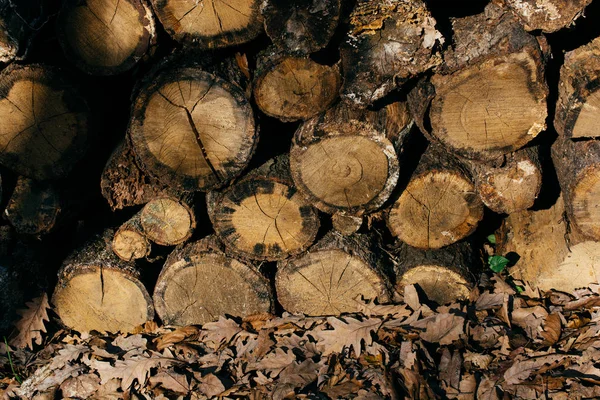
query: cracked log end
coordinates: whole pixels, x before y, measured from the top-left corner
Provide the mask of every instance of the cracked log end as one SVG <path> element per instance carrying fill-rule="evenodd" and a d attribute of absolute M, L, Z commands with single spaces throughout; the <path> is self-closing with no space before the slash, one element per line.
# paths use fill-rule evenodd
<path fill-rule="evenodd" d="M 340 103 L 323 114 L 306 122 L 296 131 L 290 154 L 290 165 L 293 179 L 299 190 L 320 210 L 328 213 L 345 212 L 351 214 L 359 214 L 377 209 L 387 200 L 396 184 L 399 173 L 398 159 L 394 145 L 399 145 L 405 138 L 398 133 L 409 123 L 403 103 L 394 103 L 377 112 L 351 109 Z"/>
<path fill-rule="evenodd" d="M 170 246 L 182 243 L 191 236 L 196 225 L 194 214 L 187 204 L 171 198 L 159 198 L 152 200 L 145 205 L 139 214 L 139 219 L 141 228 L 145 236 L 150 240 L 160 245 Z"/>
<path fill-rule="evenodd" d="M 534 138 L 544 129 L 547 112 L 546 97 L 548 92 L 540 72 L 538 57 L 534 57 L 527 51 L 504 56 L 495 57 L 480 64 L 463 69 L 450 75 L 436 75 L 432 80 L 436 93 L 431 105 L 430 116 L 433 136 L 443 144 L 464 157 L 475 159 L 489 160 L 519 149 Z"/>
<path fill-rule="evenodd" d="M 275 280 L 277 295 L 279 301 L 285 310 L 291 313 L 302 313 L 308 315 L 337 315 L 347 312 L 358 312 L 364 300 L 377 298 L 381 303 L 389 300 L 389 294 L 387 284 L 381 273 L 373 262 L 360 256 L 360 251 L 354 251 L 353 246 L 346 247 L 334 244 L 330 246 L 322 246 L 323 241 L 327 241 L 327 236 L 313 249 L 298 257 L 280 262 Z"/>
<path fill-rule="evenodd" d="M 112 243 L 112 249 L 117 256 L 125 261 L 130 261 L 143 258 L 149 255 L 151 249 L 151 245 L 143 231 L 140 221 L 140 214 L 138 213 L 128 221 L 125 222 L 115 233 Z"/>
<path fill-rule="evenodd" d="M 133 265 L 118 259 L 110 249 L 110 240 L 113 232 L 108 232 L 101 238 L 96 238 L 74 253 L 65 263 L 61 269 L 52 301 L 55 310 L 65 326 L 80 332 L 88 332 L 94 330 L 100 332 L 130 332 L 136 327 L 154 318 L 154 310 L 150 296 L 139 278 L 139 274 Z"/>
<path fill-rule="evenodd" d="M 165 29 L 175 40 L 197 45 L 203 48 L 217 48 L 241 44 L 250 41 L 259 35 L 263 30 L 263 20 L 260 11 L 261 0 L 207 0 L 199 1 L 189 0 L 185 1 L 175 0 L 151 0 L 155 12 Z"/>
<path fill-rule="evenodd" d="M 256 81 L 254 87 L 254 97 L 258 107 L 266 114 L 286 122 L 298 120 L 305 120 L 326 110 L 336 99 L 341 85 L 341 77 L 338 68 L 319 64 L 307 58 L 300 58 L 287 56 L 279 59 L 264 69 Z"/>
<path fill-rule="evenodd" d="M 253 176 L 244 179 L 220 193 L 211 195 L 207 198 L 209 213 L 216 233 L 228 249 L 245 258 L 256 260 L 279 260 L 303 252 L 313 243 L 319 227 L 319 221 L 317 211 L 298 193 L 289 177 L 273 176 Z"/>
<path fill-rule="evenodd" d="M 142 169 L 155 176 L 166 185 L 184 190 L 206 190 L 220 186 L 237 175 L 246 167 L 253 152 L 257 140 L 252 109 L 242 90 L 236 85 L 196 68 L 179 68 L 171 72 L 167 71 L 157 76 L 150 85 L 142 90 L 135 103 L 129 132 L 133 150 Z"/>
<path fill-rule="evenodd" d="M 0 75 L 0 120 L 0 162 L 19 174 L 41 180 L 65 176 L 71 169 L 74 163 L 79 161 L 86 149 L 89 133 L 88 110 L 85 102 L 74 90 L 56 69 L 39 65 L 22 66 L 13 64 L 2 71 Z"/>
<path fill-rule="evenodd" d="M 268 280 L 261 275 L 256 268 L 228 256 L 224 253 L 221 245 L 211 236 L 177 249 L 169 256 L 156 284 L 153 296 L 156 311 L 164 324 L 184 326 L 195 324 L 202 324 L 215 320 L 221 315 L 227 314 L 241 317 L 259 313 L 271 312 L 273 301 Z"/>
<path fill-rule="evenodd" d="M 58 39 L 67 57 L 79 68 L 87 73 L 101 75 L 109 75 L 121 73 L 131 68 L 147 54 L 155 36 L 155 29 L 152 14 L 147 5 L 141 0 L 68 0 L 64 4 L 59 14 L 57 26 L 58 30 Z"/>
<path fill-rule="evenodd" d="M 411 246 L 422 249 L 437 249 L 459 241 L 472 233 L 483 216 L 483 205 L 476 194 L 473 183 L 464 175 L 458 171 L 439 169 L 426 172 L 413 178 L 397 201 L 393 205 L 388 215 L 387 224 L 392 234 Z"/>

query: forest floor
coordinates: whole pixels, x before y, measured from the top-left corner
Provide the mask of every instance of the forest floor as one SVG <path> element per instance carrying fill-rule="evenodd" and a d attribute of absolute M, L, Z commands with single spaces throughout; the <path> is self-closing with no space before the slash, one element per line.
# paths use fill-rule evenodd
<path fill-rule="evenodd" d="M 203 326 L 161 327 L 151 321 L 128 335 L 81 334 L 53 328 L 52 313 L 45 295 L 28 304 L 9 345 L 0 343 L 0 398 L 47 399 L 59 398 L 102 399 L 309 398 L 313 399 L 448 398 L 466 399 L 539 398 L 565 399 L 600 398 L 600 284 L 568 294 L 560 292 L 540 292 L 503 274 L 483 273 L 468 301 L 442 306 L 429 305 L 414 286 L 406 287 L 403 299 L 395 305 L 364 304 L 361 313 L 327 318 L 298 315 L 256 315 L 243 319 L 227 316 Z"/>

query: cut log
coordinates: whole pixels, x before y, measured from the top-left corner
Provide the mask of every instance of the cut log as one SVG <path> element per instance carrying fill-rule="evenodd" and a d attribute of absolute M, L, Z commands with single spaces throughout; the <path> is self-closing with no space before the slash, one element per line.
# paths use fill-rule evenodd
<path fill-rule="evenodd" d="M 431 15 L 423 1 L 385 0 L 359 0 L 350 17 L 351 29 L 346 40 L 340 47 L 344 84 L 341 93 L 342 97 L 360 107 L 365 107 L 389 93 L 412 77 L 430 69 L 442 61 L 438 50 L 444 39 L 435 27 L 436 21 Z"/>
<path fill-rule="evenodd" d="M 56 226 L 63 207 L 60 194 L 53 184 L 43 182 L 39 182 L 21 176 L 18 180 L 5 210 L 5 215 L 9 222 L 15 229 L 17 233 L 32 235 L 41 235 L 49 232 Z"/>
<path fill-rule="evenodd" d="M 102 173 L 100 186 L 102 194 L 113 211 L 127 207 L 146 204 L 153 199 L 174 195 L 173 190 L 163 184 L 151 175 L 146 174 L 140 169 L 135 160 L 135 157 L 128 142 L 123 140 L 115 149 L 106 164 Z"/>
<path fill-rule="evenodd" d="M 380 257 L 382 253 L 380 249 L 375 249 L 366 237 L 361 235 L 344 236 L 332 230 L 308 251 L 300 256 L 279 262 L 275 279 L 277 298 L 285 310 L 291 313 L 302 313 L 308 315 L 338 315 L 345 312 L 358 312 L 365 299 L 376 299 L 382 303 L 390 300 L 390 285 L 385 275 L 386 269 L 383 261 Z"/>
<path fill-rule="evenodd" d="M 230 251 L 244 258 L 255 260 L 280 260 L 301 253 L 313 243 L 319 227 L 318 213 L 296 190 L 289 172 L 289 162 L 287 156 L 281 156 L 269 161 L 221 192 L 210 192 L 207 196 L 207 208 L 216 233 Z"/>
<path fill-rule="evenodd" d="M 237 0 L 230 2 L 211 0 L 204 1 L 186 0 L 151 0 L 155 13 L 165 29 L 173 39 L 188 45 L 198 46 L 202 48 L 218 48 L 245 43 L 257 37 L 263 30 L 263 20 L 260 11 L 261 0 Z"/>
<path fill-rule="evenodd" d="M 247 165 L 256 145 L 257 137 L 252 109 L 242 89 L 236 84 L 223 79 L 195 64 L 191 66 L 179 64 L 185 61 L 185 55 L 164 64 L 163 68 L 147 85 L 143 86 L 135 101 L 129 131 L 132 147 L 142 170 L 156 177 L 165 185 L 187 191 L 206 190 L 221 186 L 239 174 Z"/>
<path fill-rule="evenodd" d="M 332 225 L 335 230 L 343 235 L 351 235 L 355 233 L 359 230 L 363 223 L 363 218 L 359 216 L 350 215 L 343 213 L 337 213 L 332 216 Z"/>
<path fill-rule="evenodd" d="M 260 56 L 254 86 L 254 98 L 258 107 L 266 114 L 279 119 L 285 122 L 308 119 L 324 111 L 338 98 L 338 94 L 341 84 L 341 77 L 337 66 L 332 67 L 319 64 L 309 58 L 278 55 L 272 51 L 267 51 Z"/>
<path fill-rule="evenodd" d="M 50 2 L 45 0 L 2 0 L 0 3 L 0 62 L 5 63 L 25 59 L 28 53 L 31 42 L 35 35 L 43 26 L 48 20 L 48 15 Z"/>
<path fill-rule="evenodd" d="M 398 180 L 399 168 L 396 150 L 400 150 L 409 130 L 410 120 L 405 103 L 395 102 L 378 111 L 359 110 L 351 109 L 341 102 L 325 113 L 302 124 L 295 134 L 290 152 L 290 163 L 292 175 L 297 187 L 312 204 L 322 211 L 333 214 L 339 212 L 356 215 L 375 210 L 381 206 L 389 197 Z"/>
<path fill-rule="evenodd" d="M 53 68 L 39 65 L 22 66 L 13 64 L 2 71 L 0 75 L 0 118 L 3 122 L 0 126 L 0 163 L 20 174 L 40 180 L 65 176 L 72 168 L 74 163 L 80 160 L 87 148 L 90 129 L 88 110 L 85 102 L 77 93 L 60 71 Z"/>
<path fill-rule="evenodd" d="M 191 236 L 196 225 L 195 217 L 193 212 L 189 206 L 191 202 L 189 197 L 183 200 L 174 199 L 174 198 L 163 197 L 152 200 L 145 205 L 139 213 L 139 221 L 144 234 L 148 239 L 159 245 L 168 246 L 176 245 L 184 242 Z"/>
<path fill-rule="evenodd" d="M 123 261 L 114 255 L 110 247 L 113 232 L 107 230 L 104 235 L 94 238 L 65 261 L 59 272 L 58 282 L 52 300 L 56 312 L 65 326 L 80 332 L 96 331 L 101 332 L 130 332 L 136 327 L 155 317 L 151 298 L 139 279 L 139 273 L 132 264 Z"/>
<path fill-rule="evenodd" d="M 118 257 L 125 261 L 131 261 L 147 257 L 151 251 L 151 244 L 145 234 L 144 234 L 140 219 L 140 213 L 136 213 L 132 218 L 121 225 L 114 235 L 112 242 L 112 249 Z"/>
<path fill-rule="evenodd" d="M 432 79 L 436 94 L 432 102 L 429 114 L 432 128 L 432 140 L 438 141 L 462 156 L 475 159 L 492 160 L 522 147 L 544 130 L 547 113 L 546 99 L 548 90 L 544 78 L 544 64 L 540 45 L 534 36 L 527 33 L 511 14 L 490 3 L 483 14 L 453 20 L 454 48 L 444 55 L 445 65 Z"/>
<path fill-rule="evenodd" d="M 220 315 L 246 316 L 259 313 L 272 312 L 274 303 L 269 283 L 252 264 L 245 263 L 228 256 L 223 247 L 213 235 L 177 248 L 167 259 L 156 284 L 153 296 L 156 312 L 164 324 L 184 326 L 196 324 L 203 324 L 218 319 Z"/>
<path fill-rule="evenodd" d="M 568 138 L 591 138 L 600 136 L 598 126 L 600 119 L 599 115 L 600 103 L 600 38 L 596 38 L 590 43 L 575 50 L 565 54 L 565 60 L 560 72 L 559 97 L 557 102 L 554 123 L 557 132 Z"/>
<path fill-rule="evenodd" d="M 441 305 L 460 300 L 468 299 L 470 292 L 476 281 L 476 273 L 480 273 L 481 265 L 480 259 L 469 242 L 461 241 L 441 249 L 431 250 L 421 250 L 400 242 L 391 252 L 394 263 L 394 270 L 396 277 L 396 290 L 402 294 L 406 285 L 417 285 L 422 289 L 429 299 Z"/>
<path fill-rule="evenodd" d="M 534 287 L 543 290 L 553 289 L 569 293 L 578 288 L 585 287 L 592 283 L 597 282 L 600 275 L 600 242 L 587 240 L 576 232 L 570 230 L 566 217 L 562 196 L 553 207 L 547 210 L 529 211 L 524 211 L 512 214 L 507 218 L 497 235 L 498 239 L 497 253 L 502 254 L 511 259 L 518 259 L 514 266 L 510 268 L 510 274 L 514 277 L 528 282 Z"/>
<path fill-rule="evenodd" d="M 498 4 L 508 8 L 515 15 L 520 19 L 526 30 L 531 31 L 535 31 L 540 30 L 546 33 L 551 33 L 570 26 L 575 23 L 575 20 L 584 14 L 584 10 L 593 0 L 493 0 Z"/>
<path fill-rule="evenodd" d="M 542 182 L 542 174 L 539 156 L 539 148 L 535 146 L 525 148 L 509 154 L 497 161 L 484 163 L 475 161 L 463 160 L 470 168 L 477 192 L 484 204 L 494 212 L 509 214 L 532 207 L 540 191 Z"/>
<path fill-rule="evenodd" d="M 287 52 L 307 55 L 321 49 L 327 45 L 337 27 L 340 16 L 340 0 L 324 0 L 317 2 L 310 0 L 299 0 L 292 2 L 285 0 L 267 0 L 262 8 L 265 30 L 275 46 Z"/>
<path fill-rule="evenodd" d="M 595 140 L 573 141 L 569 139 L 559 138 L 552 147 L 552 156 L 561 188 L 563 192 L 566 212 L 573 230 L 592 240 L 600 241 L 600 142 Z"/>
<path fill-rule="evenodd" d="M 86 73 L 98 75 L 109 75 L 118 74 L 130 69 L 140 60 L 147 56 L 155 42 L 156 36 L 155 26 L 151 10 L 144 0 L 67 0 L 63 4 L 58 16 L 57 27 L 57 36 L 65 54 L 75 65 Z"/>
<path fill-rule="evenodd" d="M 445 151 L 431 145 L 420 159 L 419 164 L 406 188 L 392 206 L 387 216 L 387 224 L 392 234 L 411 246 L 422 249 L 437 249 L 454 243 L 466 237 L 472 233 L 483 216 L 483 205 L 477 194 L 468 172 L 463 165 Z"/>

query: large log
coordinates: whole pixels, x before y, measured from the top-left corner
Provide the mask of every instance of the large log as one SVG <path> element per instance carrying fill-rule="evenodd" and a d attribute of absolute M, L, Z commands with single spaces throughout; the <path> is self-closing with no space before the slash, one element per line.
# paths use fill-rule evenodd
<path fill-rule="evenodd" d="M 219 64 L 196 61 L 199 55 L 183 54 L 168 60 L 157 69 L 157 73 L 141 89 L 134 103 L 129 128 L 129 137 L 139 165 L 147 173 L 155 176 L 165 185 L 183 190 L 208 190 L 223 185 L 236 176 L 247 166 L 258 139 L 252 110 L 244 91 L 232 78 L 241 78 L 241 72 L 229 59 Z"/>
<path fill-rule="evenodd" d="M 58 38 L 65 54 L 76 66 L 87 73 L 99 75 L 109 75 L 118 74 L 131 68 L 140 60 L 147 56 L 155 44 L 156 32 L 154 20 L 149 5 L 143 0 L 68 0 L 64 2 L 58 17 L 57 26 Z"/>
<path fill-rule="evenodd" d="M 299 57 L 282 54 L 276 50 L 271 49 L 259 55 L 255 74 L 256 78 L 254 84 L 254 99 L 258 107 L 266 114 L 286 122 L 298 120 L 306 120 L 324 111 L 338 98 L 338 94 L 341 84 L 341 78 L 338 66 L 329 66 L 320 64 L 307 57 Z"/>
<path fill-rule="evenodd" d="M 449 154 L 443 149 L 430 145 L 419 161 L 418 165 L 407 186 L 391 207 L 387 215 L 387 225 L 393 235 L 411 246 L 422 249 L 437 249 L 454 243 L 470 235 L 475 229 L 483 216 L 483 205 L 477 194 L 469 173 L 463 164 Z"/>
<path fill-rule="evenodd" d="M 402 294 L 406 285 L 416 285 L 420 287 L 429 299 L 441 305 L 468 298 L 471 291 L 476 281 L 476 274 L 480 272 L 481 262 L 471 243 L 467 241 L 461 241 L 441 249 L 429 250 L 418 249 L 401 242 L 395 245 L 391 250 L 392 257 L 396 279 L 396 290 Z"/>
<path fill-rule="evenodd" d="M 132 263 L 127 263 L 115 256 L 110 247 L 112 233 L 109 229 L 101 236 L 96 237 L 74 252 L 64 263 L 59 272 L 59 278 L 52 299 L 55 310 L 64 325 L 79 332 L 95 331 L 102 332 L 130 332 L 136 327 L 154 318 L 154 311 L 151 299 L 146 289 L 139 279 L 139 272 Z"/>
<path fill-rule="evenodd" d="M 557 131 L 566 138 L 591 138 L 600 136 L 600 131 L 598 130 L 600 101 L 600 57 L 600 38 L 596 38 L 588 44 L 566 53 L 564 63 L 560 69 L 559 95 L 556 106 L 554 125 Z"/>
<path fill-rule="evenodd" d="M 431 139 L 439 142 L 464 157 L 485 160 L 491 160 L 521 148 L 544 130 L 547 113 L 546 99 L 548 90 L 544 78 L 544 58 L 538 39 L 525 31 L 515 17 L 491 3 L 483 13 L 453 20 L 454 46 L 444 54 L 444 63 L 431 80 L 436 90 L 429 113 L 432 129 Z"/>
<path fill-rule="evenodd" d="M 293 313 L 302 313 L 308 315 L 336 315 L 346 312 L 358 312 L 366 300 L 378 299 L 381 303 L 391 300 L 391 286 L 386 276 L 387 268 L 382 258 L 382 250 L 375 248 L 373 242 L 363 235 L 344 236 L 332 230 L 322 239 L 305 253 L 299 256 L 279 262 L 275 281 L 278 300 L 286 311 Z"/>
<path fill-rule="evenodd" d="M 223 245 L 212 235 L 203 239 L 179 247 L 169 255 L 161 272 L 154 290 L 153 298 L 156 311 L 164 324 L 185 326 L 195 324 L 202 324 L 218 319 L 220 315 L 226 314 L 243 317 L 254 314 L 273 311 L 274 302 L 268 280 L 251 264 L 237 260 L 226 253 Z"/>
<path fill-rule="evenodd" d="M 174 39 L 187 45 L 198 46 L 202 48 L 217 48 L 241 44 L 256 38 L 263 30 L 263 21 L 260 12 L 261 0 L 238 0 L 231 2 L 212 0 L 203 1 L 157 0 L 151 0 L 155 13 L 165 29 Z"/>
<path fill-rule="evenodd" d="M 430 69 L 441 62 L 439 48 L 444 40 L 442 36 L 436 29 L 436 21 L 431 15 L 423 1 L 385 0 L 359 0 L 354 8 L 350 17 L 350 31 L 340 50 L 344 80 L 341 96 L 358 107 L 365 107 L 386 95 L 412 77 Z"/>
<path fill-rule="evenodd" d="M 562 195 L 550 209 L 534 211 L 524 211 L 512 214 L 507 218 L 497 235 L 497 252 L 516 262 L 510 269 L 510 274 L 514 277 L 528 282 L 534 287 L 543 290 L 553 289 L 569 293 L 578 288 L 587 286 L 591 283 L 597 282 L 600 275 L 600 243 L 586 239 L 571 229 L 569 222 L 565 217 L 565 208 Z"/>
<path fill-rule="evenodd" d="M 91 128 L 88 109 L 85 101 L 80 96 L 64 74 L 55 68 L 38 65 L 23 66 L 12 64 L 0 73 L 0 118 L 3 122 L 0 127 L 0 163 L 22 175 L 41 180 L 65 176 L 82 157 L 87 149 Z"/>
<path fill-rule="evenodd" d="M 397 182 L 399 174 L 398 156 L 396 151 L 400 151 L 408 133 L 410 122 L 405 103 L 395 102 L 377 111 L 352 109 L 343 103 L 339 103 L 320 116 L 303 123 L 295 133 L 290 152 L 290 165 L 293 179 L 300 191 L 320 210 L 332 214 L 343 212 L 358 215 L 377 209 L 388 199 Z"/>
<path fill-rule="evenodd" d="M 552 147 L 552 156 L 559 181 L 564 196 L 565 208 L 569 221 L 573 229 L 590 239 L 600 241 L 600 210 L 598 206 L 600 197 L 600 142 L 593 140 L 574 141 L 569 139 L 559 137 Z"/>
<path fill-rule="evenodd" d="M 249 173 L 231 186 L 220 192 L 210 192 L 207 196 L 207 209 L 217 235 L 232 253 L 253 260 L 280 260 L 304 251 L 314 242 L 319 226 L 318 212 L 297 191 L 289 173 L 289 161 L 287 156 L 281 156 L 269 161 L 257 169 Z"/>
<path fill-rule="evenodd" d="M 575 23 L 575 20 L 584 14 L 585 7 L 589 5 L 592 0 L 493 0 L 498 4 L 510 9 L 512 13 L 520 19 L 527 31 L 535 31 L 540 30 L 546 33 L 551 33 L 570 26 Z"/>
<path fill-rule="evenodd" d="M 318 2 L 311 0 L 298 0 L 291 2 L 287 0 L 266 0 L 262 7 L 262 14 L 264 18 L 265 31 L 275 46 L 287 52 L 306 55 L 318 51 L 327 45 L 338 25 L 340 14 L 341 0 L 322 0 Z"/>

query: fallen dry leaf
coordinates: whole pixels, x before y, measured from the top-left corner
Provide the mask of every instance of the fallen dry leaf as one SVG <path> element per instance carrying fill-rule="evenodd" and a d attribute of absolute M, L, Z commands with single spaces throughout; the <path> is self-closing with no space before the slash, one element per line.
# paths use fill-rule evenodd
<path fill-rule="evenodd" d="M 155 339 L 154 340 L 159 351 L 163 350 L 173 344 L 181 342 L 189 338 L 194 338 L 200 333 L 200 329 L 194 326 L 187 326 L 178 328 L 172 332 L 167 333 Z"/>
<path fill-rule="evenodd" d="M 149 378 L 149 380 L 153 387 L 159 385 L 165 389 L 178 393 L 186 395 L 191 391 L 191 387 L 186 376 L 172 371 L 163 371 Z"/>
<path fill-rule="evenodd" d="M 542 356 L 523 360 L 519 358 L 515 360 L 512 366 L 506 370 L 503 376 L 507 384 L 512 385 L 516 385 L 529 378 L 533 374 L 539 371 L 541 367 L 558 362 L 564 359 L 565 355 L 552 354 L 548 355 Z"/>
<path fill-rule="evenodd" d="M 74 398 L 89 399 L 95 391 L 96 392 L 100 387 L 100 378 L 94 374 L 86 374 L 66 379 L 60 386 L 61 393 L 63 397 Z"/>
<path fill-rule="evenodd" d="M 361 342 L 364 341 L 366 346 L 372 343 L 371 333 L 377 331 L 382 323 L 380 320 L 368 320 L 360 321 L 354 318 L 347 317 L 342 320 L 334 317 L 330 317 L 326 320 L 334 329 L 317 332 L 316 336 L 318 340 L 318 344 L 323 350 L 323 355 L 328 355 L 334 353 L 340 353 L 345 346 L 353 349 L 357 358 L 361 352 Z"/>
<path fill-rule="evenodd" d="M 42 333 L 47 332 L 43 321 L 50 321 L 47 312 L 50 307 L 46 292 L 42 296 L 35 298 L 31 301 L 26 303 L 27 308 L 16 312 L 21 315 L 21 319 L 15 323 L 18 333 L 10 342 L 10 344 L 21 349 L 27 347 L 33 350 L 33 342 L 40 346 L 42 342 Z"/>
<path fill-rule="evenodd" d="M 453 314 L 446 313 L 444 314 L 436 314 L 432 316 L 416 322 L 412 324 L 413 327 L 425 329 L 420 334 L 421 339 L 433 343 L 438 343 L 442 345 L 446 345 L 450 344 L 454 341 L 459 340 L 464 331 L 464 318 Z"/>
<path fill-rule="evenodd" d="M 217 396 L 225 391 L 225 387 L 221 381 L 216 375 L 212 374 L 208 374 L 201 377 L 199 381 L 198 389 L 204 394 L 209 397 L 213 397 Z"/>

